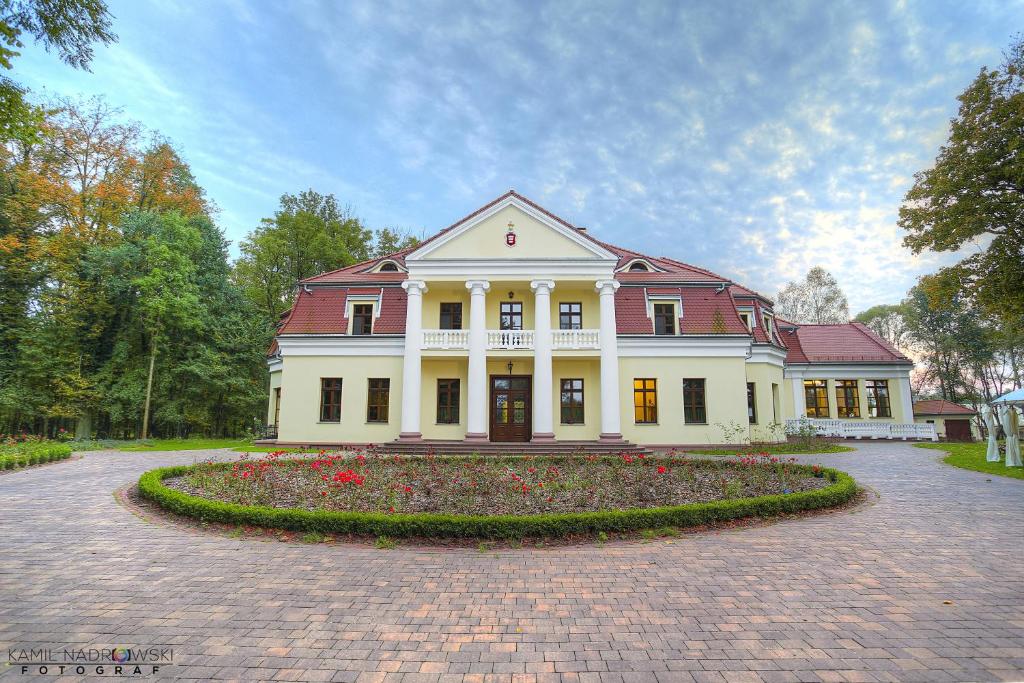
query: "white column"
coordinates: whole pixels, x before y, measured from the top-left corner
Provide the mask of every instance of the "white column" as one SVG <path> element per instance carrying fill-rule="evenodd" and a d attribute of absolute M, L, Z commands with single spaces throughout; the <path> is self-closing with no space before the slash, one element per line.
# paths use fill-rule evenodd
<path fill-rule="evenodd" d="M 600 297 L 600 335 L 601 427 L 600 440 L 605 441 L 622 441 L 620 422 L 619 371 L 617 345 L 617 333 L 614 295 L 620 284 L 614 280 L 602 280 L 595 283 Z"/>
<path fill-rule="evenodd" d="M 535 294 L 535 342 L 533 389 L 533 408 L 532 441 L 550 442 L 554 441 L 553 422 L 552 356 L 551 312 L 550 293 L 556 284 L 551 280 L 533 280 L 530 285 Z"/>
<path fill-rule="evenodd" d="M 903 414 L 902 422 L 907 423 L 914 423 L 913 409 L 912 392 L 910 379 L 909 376 L 899 378 L 900 395 Z"/>
<path fill-rule="evenodd" d="M 799 420 L 807 417 L 806 412 L 805 392 L 804 390 L 803 377 L 796 377 L 791 379 L 794 403 L 794 418 Z"/>
<path fill-rule="evenodd" d="M 489 289 L 489 282 L 482 280 L 466 281 L 466 286 L 470 291 L 470 322 L 468 340 L 469 350 L 467 400 L 467 432 L 465 437 L 467 441 L 486 441 L 488 437 L 487 430 L 487 414 L 488 400 L 486 360 L 486 293 Z"/>
<path fill-rule="evenodd" d="M 401 414 L 399 440 L 418 440 L 422 438 L 420 430 L 421 393 L 421 351 L 423 339 L 422 330 L 422 294 L 428 290 L 424 281 L 406 280 L 401 284 L 407 293 L 407 304 L 403 369 Z"/>

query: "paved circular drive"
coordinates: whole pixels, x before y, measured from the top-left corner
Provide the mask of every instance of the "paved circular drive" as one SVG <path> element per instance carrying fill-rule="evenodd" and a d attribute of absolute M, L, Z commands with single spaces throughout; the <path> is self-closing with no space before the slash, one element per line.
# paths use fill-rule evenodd
<path fill-rule="evenodd" d="M 173 647 L 174 665 L 161 668 L 160 675 L 199 679 L 354 680 L 518 679 L 731 681 L 1024 680 L 1024 481 L 991 477 L 938 464 L 938 453 L 899 443 L 865 443 L 858 452 L 803 458 L 842 468 L 881 494 L 876 504 L 854 510 L 753 528 L 640 543 L 479 553 L 474 549 L 428 551 L 235 540 L 146 522 L 118 504 L 111 493 L 154 466 L 198 461 L 210 453 L 88 453 L 84 458 L 0 476 L 0 649 L 116 645 Z M 0 665 L 0 678 L 21 679 L 20 667 Z"/>

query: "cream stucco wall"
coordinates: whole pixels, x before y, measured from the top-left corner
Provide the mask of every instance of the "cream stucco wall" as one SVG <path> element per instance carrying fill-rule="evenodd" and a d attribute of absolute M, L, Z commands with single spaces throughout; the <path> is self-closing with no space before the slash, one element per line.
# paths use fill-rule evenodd
<path fill-rule="evenodd" d="M 622 433 L 626 439 L 638 444 L 656 444 L 745 443 L 749 441 L 748 421 L 746 407 L 746 378 L 745 363 L 743 357 L 710 358 L 706 357 L 620 357 L 620 393 Z M 635 424 L 633 408 L 633 378 L 657 378 L 658 424 Z M 683 378 L 704 378 L 707 410 L 707 425 L 688 425 L 683 422 Z M 736 432 L 743 432 L 738 438 Z"/>
<path fill-rule="evenodd" d="M 756 422 L 750 425 L 750 438 L 752 442 L 772 442 L 785 440 L 784 422 L 785 418 L 784 406 L 781 401 L 783 385 L 783 372 L 782 367 L 768 363 L 759 363 L 749 362 L 745 364 L 746 382 L 755 383 L 755 392 Z M 773 384 L 777 389 L 779 403 L 773 397 Z M 744 392 L 744 408 L 746 404 Z"/>
<path fill-rule="evenodd" d="M 364 443 L 388 441 L 398 437 L 400 425 L 400 411 L 402 387 L 402 357 L 393 356 L 287 356 L 283 357 L 282 384 L 282 401 L 278 440 L 282 442 L 313 443 L 347 442 Z M 385 423 L 366 423 L 367 379 L 390 377 L 389 421 Z M 320 423 L 320 379 L 342 377 L 341 423 Z"/>
<path fill-rule="evenodd" d="M 546 258 L 551 256 L 593 258 L 594 254 L 586 248 L 538 221 L 514 206 L 508 206 L 473 226 L 453 240 L 441 245 L 424 258 Z M 513 224 L 517 242 L 514 247 L 506 246 L 505 237 L 510 220 Z"/>
<path fill-rule="evenodd" d="M 463 439 L 466 432 L 468 360 L 464 358 L 454 358 L 450 359 L 424 359 L 422 365 L 421 406 L 421 432 L 424 439 Z M 441 424 L 437 422 L 437 383 L 439 379 L 460 379 L 459 394 L 459 422 L 455 424 Z"/>
<path fill-rule="evenodd" d="M 596 440 L 600 434 L 600 362 L 596 359 L 574 359 L 554 358 L 552 366 L 553 370 L 552 381 L 554 394 L 552 398 L 555 436 L 557 440 Z M 583 379 L 584 401 L 584 424 L 561 424 L 560 388 L 562 379 Z"/>

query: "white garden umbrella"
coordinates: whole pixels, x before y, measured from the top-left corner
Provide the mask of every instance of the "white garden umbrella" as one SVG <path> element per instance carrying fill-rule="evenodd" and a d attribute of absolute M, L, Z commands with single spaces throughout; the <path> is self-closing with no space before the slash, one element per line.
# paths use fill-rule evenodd
<path fill-rule="evenodd" d="M 1024 387 L 1010 392 L 996 399 L 992 403 L 999 407 L 1001 421 L 1006 437 L 1006 466 L 1024 467 L 1021 456 L 1019 437 L 1019 429 L 1020 421 L 1017 411 L 1016 406 L 1024 407 Z"/>
<path fill-rule="evenodd" d="M 1006 438 L 1006 466 L 1011 467 L 1019 467 L 1024 466 L 1021 456 L 1018 431 L 1019 429 L 1019 418 L 1015 406 L 1005 404 L 1002 408 L 1002 422 Z"/>
<path fill-rule="evenodd" d="M 1001 456 L 998 447 L 997 439 L 998 425 L 997 417 L 994 410 L 988 405 L 983 405 L 981 409 L 982 418 L 986 426 L 988 434 L 986 457 L 987 462 L 1000 462 Z"/>

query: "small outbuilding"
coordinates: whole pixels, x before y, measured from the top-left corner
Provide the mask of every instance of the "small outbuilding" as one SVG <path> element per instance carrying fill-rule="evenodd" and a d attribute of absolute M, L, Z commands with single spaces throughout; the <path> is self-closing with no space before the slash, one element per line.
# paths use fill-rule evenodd
<path fill-rule="evenodd" d="M 944 400 L 922 400 L 913 403 L 914 422 L 934 424 L 938 437 L 943 440 L 950 441 L 973 441 L 981 439 L 980 431 L 976 420 L 977 412 L 973 409 L 959 404 Z"/>

